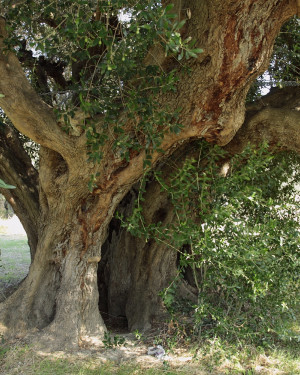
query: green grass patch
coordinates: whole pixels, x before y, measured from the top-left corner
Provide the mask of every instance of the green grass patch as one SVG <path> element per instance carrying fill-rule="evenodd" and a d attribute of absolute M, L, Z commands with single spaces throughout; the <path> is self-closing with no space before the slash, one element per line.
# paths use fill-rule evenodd
<path fill-rule="evenodd" d="M 138 375 L 165 375 L 186 374 L 190 374 L 190 372 L 184 372 L 177 369 L 171 370 L 156 368 L 149 369 L 141 368 L 140 366 L 131 364 L 126 364 L 118 365 L 110 363 L 93 364 L 92 361 L 88 363 L 79 365 L 71 364 L 65 360 L 59 360 L 53 361 L 47 360 L 40 363 L 35 370 L 38 374 L 43 375 L 50 375 L 54 374 L 59 375 L 63 375 L 67 374 L 74 375 L 105 375 L 109 374 L 122 375 L 129 375 L 133 374 Z"/>
<path fill-rule="evenodd" d="M 266 348 L 261 346 L 242 344 L 232 344 L 220 339 L 200 341 L 197 346 L 192 347 L 187 354 L 194 359 L 188 362 L 175 362 L 172 358 L 154 363 L 146 359 L 137 363 L 133 361 L 123 363 L 105 362 L 99 358 L 95 352 L 80 357 L 69 353 L 42 353 L 29 346 L 17 346 L 0 348 L 0 374 L 13 375 L 17 374 L 28 375 L 110 375 L 206 375 L 210 374 L 227 375 L 300 375 L 299 345 L 285 344 Z M 98 349 L 103 353 L 104 349 Z"/>
<path fill-rule="evenodd" d="M 300 373 L 300 361 L 299 357 L 300 347 L 300 343 L 279 343 L 270 347 L 257 346 L 243 342 L 233 344 L 217 338 L 207 341 L 201 346 L 195 349 L 195 358 L 199 363 L 205 372 L 215 374 L 237 374 L 244 375 L 273 374 L 295 375 Z"/>
<path fill-rule="evenodd" d="M 0 235 L 0 245 L 1 253 L 0 260 L 1 258 L 0 267 L 0 289 L 2 284 L 13 284 L 23 279 L 27 275 L 30 263 L 30 252 L 26 235 Z"/>
<path fill-rule="evenodd" d="M 0 356 L 0 374 L 4 373 L 8 375 L 20 374 L 25 375 L 37 374 L 42 375 L 106 375 L 110 374 L 119 375 L 172 375 L 181 374 L 185 375 L 200 374 L 199 372 L 191 371 L 191 367 L 187 370 L 177 368 L 169 369 L 169 365 L 165 362 L 161 362 L 151 368 L 147 368 L 148 364 L 125 363 L 119 364 L 112 362 L 104 362 L 96 358 L 92 358 L 80 359 L 73 356 L 66 355 L 66 358 L 55 358 L 55 354 L 48 356 L 45 358 L 28 346 L 23 347 L 16 347 L 2 351 L 2 357 Z"/>

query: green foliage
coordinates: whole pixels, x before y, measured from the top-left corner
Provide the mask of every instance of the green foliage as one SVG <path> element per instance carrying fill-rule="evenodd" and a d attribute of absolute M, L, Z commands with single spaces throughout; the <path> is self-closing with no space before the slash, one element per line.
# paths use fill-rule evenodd
<path fill-rule="evenodd" d="M 299 64 L 300 52 L 300 19 L 295 16 L 283 25 L 274 45 L 274 50 L 270 66 L 269 65 L 268 71 L 272 80 L 277 81 L 279 86 L 284 86 L 290 82 L 295 85 L 299 85 L 300 68 Z"/>
<path fill-rule="evenodd" d="M 300 66 L 299 68 L 300 48 L 300 19 L 295 16 L 282 26 L 280 32 L 275 41 L 273 52 L 268 70 L 255 81 L 248 92 L 247 101 L 250 102 L 257 100 L 262 96 L 262 89 L 272 87 L 299 86 Z"/>
<path fill-rule="evenodd" d="M 133 332 L 135 337 L 138 341 L 142 340 L 143 336 L 143 334 L 137 329 Z"/>
<path fill-rule="evenodd" d="M 143 0 L 136 2 L 121 0 L 113 0 L 97 2 L 90 0 L 70 0 L 65 2 L 41 1 L 30 0 L 11 6 L 11 1 L 3 1 L 3 8 L 7 21 L 10 37 L 7 41 L 7 48 L 14 48 L 28 70 L 28 77 L 41 95 L 48 97 L 65 131 L 72 131 L 71 121 L 79 108 L 84 115 L 81 125 L 86 134 L 90 160 L 98 162 L 102 159 L 101 149 L 108 139 L 108 131 L 114 134 L 114 150 L 123 158 L 129 159 L 130 151 L 146 150 L 145 167 L 150 164 L 151 155 L 154 150 L 158 151 L 164 136 L 167 132 L 179 132 L 182 126 L 176 122 L 178 114 L 166 109 L 162 110 L 157 104 L 157 94 L 176 90 L 176 69 L 164 70 L 158 66 L 145 64 L 145 58 L 149 51 L 149 47 L 155 44 L 160 44 L 167 55 L 174 59 L 179 67 L 183 66 L 182 60 L 196 57 L 202 51 L 190 37 L 182 39 L 180 32 L 185 22 L 177 20 L 177 15 L 171 12 L 174 5 L 170 4 L 163 8 L 159 2 L 152 0 Z M 39 77 L 36 67 L 42 62 L 55 65 L 56 75 L 46 82 Z M 135 125 L 129 134 L 125 128 L 128 122 Z M 102 116 L 100 128 L 95 115 Z M 36 63 L 32 65 L 31 61 L 35 54 Z M 27 57 L 31 48 L 31 58 Z"/>
<path fill-rule="evenodd" d="M 12 185 L 6 184 L 1 178 L 0 180 L 0 188 L 7 189 L 15 189 L 16 187 Z"/>
<path fill-rule="evenodd" d="M 104 338 L 103 343 L 106 349 L 114 348 L 120 346 L 125 345 L 125 338 L 120 336 L 116 335 L 112 337 L 109 331 L 104 333 Z"/>
<path fill-rule="evenodd" d="M 295 312 L 299 304 L 299 275 L 300 267 L 299 247 L 300 243 L 299 218 L 299 194 L 297 201 L 295 187 L 300 182 L 299 161 L 294 155 L 279 154 L 272 157 L 265 144 L 257 150 L 250 147 L 226 162 L 227 154 L 220 148 L 201 143 L 198 160 L 190 159 L 166 181 L 158 171 L 155 176 L 164 191 L 167 191 L 173 204 L 177 219 L 172 225 L 164 226 L 160 223 L 147 225 L 143 220 L 142 207 L 140 203 L 143 198 L 141 193 L 135 209 L 127 224 L 123 223 L 135 235 L 142 236 L 146 239 L 153 238 L 177 250 L 180 256 L 178 277 L 163 293 L 164 303 L 171 313 L 175 314 L 178 309 L 187 309 L 186 303 L 179 304 L 176 293 L 176 286 L 188 272 L 193 278 L 193 283 L 198 292 L 198 304 L 188 306 L 193 313 L 196 330 L 203 335 L 219 334 L 228 336 L 248 337 L 255 340 L 266 340 L 275 334 L 292 339 L 293 335 L 285 331 L 283 322 L 287 319 L 295 319 Z M 225 166 L 229 168 L 226 176 L 220 172 L 221 165 Z"/>
<path fill-rule="evenodd" d="M 9 350 L 9 349 L 5 344 L 5 340 L 2 334 L 0 334 L 0 360 L 2 360 L 2 359 Z M 1 264 L 0 266 L 1 268 Z"/>

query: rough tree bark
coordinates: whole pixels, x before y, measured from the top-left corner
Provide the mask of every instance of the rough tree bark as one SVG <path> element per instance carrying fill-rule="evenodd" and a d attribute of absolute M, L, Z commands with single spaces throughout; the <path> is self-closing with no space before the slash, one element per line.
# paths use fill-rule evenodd
<path fill-rule="evenodd" d="M 80 345 L 87 337 L 103 335 L 105 327 L 98 308 L 97 265 L 101 257 L 101 248 L 106 239 L 108 226 L 120 201 L 143 174 L 144 151 L 133 155 L 127 164 L 117 154 L 112 152 L 113 134 L 103 148 L 103 159 L 97 166 L 87 161 L 87 151 L 85 134 L 66 134 L 57 120 L 51 107 L 42 101 L 30 85 L 16 56 L 11 52 L 6 52 L 3 43 L 5 35 L 5 19 L 0 19 L 0 94 L 0 105 L 15 127 L 22 133 L 41 145 L 41 154 L 39 176 L 39 212 L 37 228 L 38 240 L 35 256 L 28 276 L 17 291 L 0 306 L 0 322 L 3 332 L 9 333 L 25 331 L 31 328 L 43 329 L 44 334 L 54 334 L 57 345 Z M 163 69 L 178 68 L 178 89 L 176 93 L 161 94 L 156 100 L 163 106 L 167 104 L 169 112 L 180 107 L 179 122 L 184 126 L 179 135 L 167 134 L 161 146 L 166 154 L 153 153 L 153 166 L 161 159 L 169 155 L 182 144 L 192 139 L 204 137 L 209 141 L 224 145 L 232 139 L 244 121 L 246 94 L 252 81 L 267 68 L 274 40 L 283 22 L 296 13 L 298 4 L 293 0 L 248 0 L 241 2 L 225 0 L 221 3 L 217 0 L 193 2 L 181 0 L 175 2 L 175 9 L 181 19 L 185 17 L 186 9 L 190 9 L 191 18 L 187 20 L 183 33 L 196 39 L 198 46 L 205 50 L 198 58 L 187 61 L 192 72 L 188 74 L 173 58 L 166 58 L 158 45 L 154 46 L 145 60 L 145 64 L 159 64 Z M 160 260 L 153 251 L 145 256 L 140 253 L 130 266 L 140 265 L 140 272 L 133 281 L 135 288 L 128 296 L 125 309 L 128 316 L 132 313 L 132 305 L 136 303 L 138 292 L 144 300 L 152 290 L 151 285 L 155 275 L 151 275 L 150 264 L 153 264 L 153 272 L 165 272 Z M 142 325 L 147 327 L 152 311 L 145 305 L 130 321 L 131 328 Z M 99 173 L 92 193 L 87 189 L 91 174 Z M 143 275 L 143 266 L 148 263 L 147 276 Z M 116 268 L 113 272 L 118 272 L 117 259 L 111 259 Z M 108 301 L 115 298 L 112 288 Z M 129 121 L 126 128 L 129 132 L 131 125 Z M 150 220 L 154 217 L 149 207 Z M 100 116 L 98 120 L 99 129 L 102 121 Z M 146 281 L 149 288 L 143 290 Z M 166 256 L 160 251 L 159 257 Z"/>
<path fill-rule="evenodd" d="M 135 237 L 120 227 L 120 221 L 114 219 L 110 224 L 108 237 L 102 249 L 103 256 L 99 264 L 99 289 L 101 294 L 100 305 L 100 311 L 114 322 L 118 322 L 118 316 L 121 322 L 125 320 L 130 330 L 150 328 L 152 322 L 161 320 L 166 316 L 159 293 L 168 286 L 177 274 L 177 251 L 154 241 L 145 242 L 145 240 Z M 300 153 L 300 87 L 291 87 L 282 89 L 272 89 L 270 93 L 254 103 L 248 104 L 244 123 L 231 142 L 224 147 L 231 156 L 240 152 L 249 144 L 258 145 L 265 140 L 277 150 L 290 150 Z M 161 220 L 163 226 L 172 223 L 176 228 L 176 218 L 173 214 L 169 199 L 166 194 L 161 192 L 160 186 L 157 181 L 152 181 L 146 189 L 142 206 L 146 222 L 150 224 Z M 159 166 L 162 176 L 166 177 L 180 167 L 186 158 L 197 158 L 199 150 L 191 143 L 174 153 L 166 162 Z M 196 303 L 198 292 L 191 277 L 188 273 L 186 279 L 179 281 L 178 292 L 182 298 L 186 298 Z M 137 191 L 133 188 L 118 206 L 117 211 L 123 214 L 125 218 L 131 214 L 133 205 L 137 196 Z"/>
<path fill-rule="evenodd" d="M 176 275 L 176 267 L 177 253 L 164 244 L 160 244 L 152 240 L 146 241 L 142 238 L 137 238 L 129 234 L 120 224 L 119 220 L 113 219 L 109 228 L 109 235 L 102 248 L 102 258 L 99 264 L 98 274 L 100 298 L 99 303 L 99 308 L 105 318 L 114 324 L 125 323 L 131 331 L 137 330 L 146 330 L 151 327 L 152 319 L 162 318 L 165 314 L 159 294 Z M 165 224 L 172 223 L 174 219 L 174 214 L 169 200 L 166 194 L 162 192 L 158 183 L 152 182 L 147 186 L 143 208 L 146 222 L 150 224 L 160 221 Z M 129 192 L 119 205 L 117 211 L 126 217 L 131 211 L 137 197 L 138 186 Z"/>
<path fill-rule="evenodd" d="M 277 88 L 273 88 L 269 94 L 265 96 L 260 100 L 247 106 L 245 121 L 243 125 L 239 130 L 234 138 L 226 147 L 227 150 L 233 153 L 239 152 L 244 148 L 247 143 L 258 144 L 263 140 L 267 141 L 271 145 L 278 147 L 284 150 L 289 150 L 300 153 L 300 134 L 299 130 L 300 122 L 300 91 L 299 87 L 287 87 L 282 89 Z"/>
<path fill-rule="evenodd" d="M 33 260 L 36 249 L 38 239 L 37 226 L 39 215 L 38 190 L 38 174 L 36 170 L 32 165 L 30 157 L 26 153 L 14 128 L 0 125 L 0 174 L 5 181 L 9 181 L 17 188 L 12 190 L 0 189 L 0 193 L 3 194 L 12 207 L 15 213 L 19 218 L 27 234 L 29 246 L 30 246 L 31 260 Z"/>

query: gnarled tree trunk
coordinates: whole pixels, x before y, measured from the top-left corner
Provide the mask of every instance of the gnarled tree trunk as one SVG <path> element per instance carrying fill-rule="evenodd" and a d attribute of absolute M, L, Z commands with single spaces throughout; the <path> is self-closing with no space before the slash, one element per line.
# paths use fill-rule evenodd
<path fill-rule="evenodd" d="M 105 327 L 98 308 L 97 265 L 101 257 L 101 249 L 107 235 L 108 226 L 120 201 L 143 174 L 144 151 L 132 154 L 128 163 L 121 159 L 118 152 L 113 152 L 114 133 L 109 131 L 107 143 L 102 148 L 103 158 L 99 164 L 87 162 L 86 134 L 64 132 L 51 107 L 42 101 L 30 85 L 16 56 L 11 52 L 7 52 L 3 43 L 5 35 L 5 20 L 0 18 L 0 94 L 0 105 L 17 129 L 41 145 L 41 157 L 39 175 L 39 213 L 37 221 L 38 242 L 36 248 L 36 253 L 27 278 L 16 292 L 0 306 L 0 322 L 3 331 L 8 332 L 37 328 L 54 335 L 58 345 L 64 344 L 79 344 L 87 337 L 103 334 Z M 255 77 L 266 69 L 274 40 L 283 22 L 296 13 L 297 8 L 295 0 L 247 0 L 242 2 L 222 1 L 175 1 L 175 10 L 183 19 L 188 8 L 191 14 L 183 31 L 184 36 L 192 36 L 204 51 L 199 57 L 188 61 L 190 72 L 183 70 L 176 60 L 165 56 L 159 45 L 154 46 L 145 60 L 145 64 L 158 64 L 165 70 L 178 68 L 178 79 L 177 92 L 162 93 L 156 98 L 159 104 L 171 111 L 181 108 L 178 121 L 184 126 L 179 134 L 166 134 L 161 147 L 166 153 L 154 152 L 152 156 L 153 167 L 159 160 L 169 155 L 182 144 L 196 138 L 203 138 L 224 145 L 231 140 L 244 121 L 246 93 Z M 114 314 L 126 314 L 131 329 L 150 326 L 151 316 L 157 313 L 157 292 L 164 284 L 157 275 L 164 275 L 166 281 L 173 276 L 173 269 L 166 266 L 175 262 L 175 255 L 152 243 L 145 245 L 138 241 L 131 242 L 130 253 L 123 253 L 121 247 L 115 248 L 114 233 L 110 233 L 112 250 L 106 249 L 105 257 L 109 259 L 111 271 L 99 282 L 109 287 L 107 294 L 107 309 Z M 153 208 L 150 201 L 148 209 L 149 220 L 156 220 L 155 215 L 162 216 L 165 221 L 172 220 L 172 213 L 166 203 L 158 197 Z M 88 191 L 88 183 L 92 174 L 95 178 L 93 192 Z M 120 297 L 123 288 L 127 290 L 126 300 Z M 98 129 L 102 127 L 102 117 L 96 120 Z M 122 284 L 116 283 L 116 274 L 121 275 Z M 133 124 L 128 120 L 127 129 L 129 134 Z M 130 281 L 127 274 L 127 268 L 131 268 Z M 137 311 L 138 301 L 143 301 Z M 121 237 L 121 244 L 128 240 Z"/>
<path fill-rule="evenodd" d="M 165 311 L 162 307 L 162 300 L 159 294 L 164 288 L 168 287 L 178 273 L 177 266 L 178 249 L 173 249 L 164 244 L 160 244 L 152 240 L 146 243 L 144 239 L 135 237 L 125 230 L 116 218 L 110 224 L 109 235 L 102 249 L 103 256 L 99 264 L 98 273 L 100 296 L 100 310 L 115 322 L 118 317 L 125 317 L 130 330 L 150 328 L 153 320 L 158 320 L 165 317 Z M 282 89 L 273 89 L 270 94 L 249 105 L 246 112 L 246 120 L 234 138 L 225 147 L 229 154 L 226 158 L 227 163 L 230 156 L 240 152 L 250 143 L 257 146 L 265 140 L 277 150 L 292 150 L 300 153 L 300 87 L 290 87 Z M 157 181 L 153 181 L 146 186 L 146 192 L 143 196 L 144 200 L 141 204 L 145 220 L 149 224 L 160 221 L 165 225 L 172 224 L 176 229 L 176 218 L 167 195 L 161 191 L 160 186 Z M 199 151 L 189 144 L 171 156 L 160 168 L 161 174 L 165 177 L 181 167 L 183 162 L 187 158 L 197 158 Z M 192 279 L 188 273 L 186 280 L 180 280 L 178 291 L 181 297 L 186 298 L 197 304 L 197 290 Z M 133 205 L 137 197 L 137 190 L 132 189 L 119 205 L 117 211 L 123 214 L 125 218 L 131 215 Z"/>
<path fill-rule="evenodd" d="M 97 194 L 90 193 L 88 189 L 88 183 L 90 176 L 89 171 L 84 171 L 80 177 L 74 172 L 80 168 L 80 164 L 69 169 L 59 154 L 46 148 L 42 148 L 39 173 L 40 181 L 40 208 L 41 212 L 38 227 L 39 238 L 36 255 L 31 265 L 29 274 L 18 290 L 7 300 L 1 314 L 4 324 L 10 327 L 10 333 L 22 331 L 29 328 L 47 328 L 47 333 L 52 333 L 61 338 L 60 344 L 68 345 L 77 344 L 86 336 L 101 335 L 105 329 L 98 307 L 97 265 L 100 260 L 101 252 L 101 246 L 105 240 L 107 226 L 117 205 L 124 193 L 113 189 L 108 191 L 102 190 Z"/>
<path fill-rule="evenodd" d="M 147 241 L 143 238 L 134 237 L 122 227 L 119 220 L 115 219 L 110 223 L 109 235 L 102 249 L 102 258 L 99 264 L 98 274 L 100 297 L 100 310 L 108 319 L 116 323 L 119 318 L 125 317 L 129 330 L 145 330 L 151 327 L 152 320 L 161 318 L 166 315 L 159 294 L 176 275 L 177 252 L 165 245 L 152 240 Z M 167 195 L 161 192 L 158 182 L 152 182 L 147 187 L 146 199 L 143 209 L 147 223 L 155 223 L 159 221 L 165 224 L 172 222 L 174 214 Z M 129 215 L 137 197 L 137 191 L 133 188 L 121 202 L 117 210 L 125 216 Z"/>

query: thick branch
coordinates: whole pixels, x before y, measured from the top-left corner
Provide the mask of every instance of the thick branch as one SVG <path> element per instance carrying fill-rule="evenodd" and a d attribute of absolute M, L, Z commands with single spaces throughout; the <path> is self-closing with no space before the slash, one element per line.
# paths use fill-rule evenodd
<path fill-rule="evenodd" d="M 186 24 L 182 31 L 183 37 L 192 36 L 197 42 L 196 46 L 201 48 L 205 51 L 199 57 L 188 62 L 191 69 L 191 75 L 183 74 L 178 84 L 178 90 L 177 101 L 173 108 L 182 107 L 180 122 L 186 126 L 178 138 L 203 137 L 209 141 L 224 145 L 231 141 L 237 131 L 244 121 L 245 109 L 244 102 L 247 92 L 255 78 L 267 69 L 272 51 L 274 41 L 283 23 L 296 13 L 297 9 L 295 0 L 289 0 L 280 2 L 273 0 L 267 2 L 260 0 L 256 1 L 250 0 L 242 2 L 223 1 L 221 5 L 220 1 L 212 1 L 208 4 L 184 0 L 176 2 L 175 9 L 180 18 L 186 18 Z M 163 49 L 158 45 L 153 47 L 145 61 L 146 64 L 156 64 L 168 70 L 178 66 L 178 62 L 165 56 Z M 171 105 L 172 98 L 164 95 L 163 100 Z M 189 9 L 190 17 L 186 17 L 186 9 Z M 218 27 L 215 27 L 217 21 Z"/>
<path fill-rule="evenodd" d="M 234 138 L 226 147 L 232 153 L 240 152 L 249 143 L 257 145 L 266 140 L 270 145 L 278 145 L 283 149 L 294 151 L 300 153 L 300 87 L 290 87 L 282 89 L 273 89 L 269 94 L 258 101 L 248 106 L 247 111 L 246 119 L 243 125 Z"/>
<path fill-rule="evenodd" d="M 4 40 L 6 36 L 5 21 L 1 16 L 0 21 L 0 94 L 5 96 L 0 98 L 0 105 L 3 109 L 14 125 L 19 131 L 36 142 L 56 151 L 64 155 L 68 154 L 67 150 L 72 151 L 73 147 L 67 134 L 62 131 L 57 124 L 55 116 L 52 109 L 45 103 L 41 100 L 28 81 L 20 64 L 16 56 L 11 52 L 5 50 Z"/>
<path fill-rule="evenodd" d="M 296 3 L 292 1 L 286 1 L 279 3 L 274 0 L 266 2 L 261 0 L 257 1 L 248 0 L 244 2 L 236 2 L 224 1 L 221 5 L 218 1 L 213 1 L 200 7 L 198 2 L 182 1 L 178 13 L 184 14 L 183 10 L 189 8 L 192 16 L 187 21 L 184 33 L 193 37 L 197 42 L 196 46 L 203 48 L 204 52 L 196 59 L 192 59 L 187 62 L 191 69 L 190 75 L 180 71 L 178 64 L 179 76 L 177 93 L 166 93 L 156 97 L 162 107 L 167 103 L 169 107 L 168 112 L 175 112 L 177 108 L 182 108 L 178 122 L 184 126 L 179 134 L 168 133 L 159 147 L 165 151 L 164 155 L 154 152 L 152 156 L 153 165 L 162 158 L 172 153 L 180 144 L 188 142 L 192 139 L 203 138 L 223 146 L 230 142 L 244 122 L 245 118 L 245 100 L 247 92 L 253 80 L 267 68 L 272 51 L 274 40 L 282 24 L 296 12 Z M 99 188 L 107 188 L 117 185 L 122 186 L 129 185 L 140 177 L 143 170 L 143 161 L 145 157 L 145 152 L 132 156 L 129 163 L 118 162 L 112 152 L 107 154 L 104 150 L 106 171 L 101 172 L 99 180 Z M 153 62 L 148 55 L 145 63 L 156 63 L 158 59 L 163 58 L 158 63 L 166 69 L 175 67 L 178 62 L 166 58 L 164 54 L 157 53 Z M 128 126 L 127 135 L 132 130 Z"/>
<path fill-rule="evenodd" d="M 0 193 L 4 195 L 6 199 L 11 205 L 15 213 L 19 218 L 27 234 L 32 260 L 35 253 L 38 237 L 38 233 L 37 229 L 38 225 L 39 210 L 38 187 L 38 173 L 32 165 L 29 157 L 26 153 L 22 146 L 16 131 L 11 127 L 5 126 L 1 123 L 0 128 L 0 177 L 8 183 L 16 186 L 16 189 L 9 190 L 5 189 L 0 189 Z"/>

